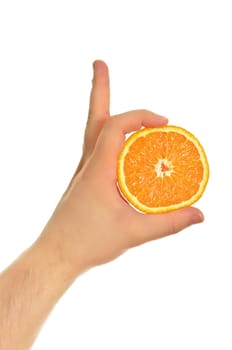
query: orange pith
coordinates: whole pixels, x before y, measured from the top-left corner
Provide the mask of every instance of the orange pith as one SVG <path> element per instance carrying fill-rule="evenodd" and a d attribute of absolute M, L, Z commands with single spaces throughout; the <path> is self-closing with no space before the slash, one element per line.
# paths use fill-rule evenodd
<path fill-rule="evenodd" d="M 118 161 L 118 168 L 117 172 L 119 188 L 123 195 L 133 206 L 141 211 L 149 213 L 158 213 L 165 212 L 191 205 L 199 199 L 203 193 L 207 183 L 209 175 L 209 169 L 207 159 L 203 148 L 198 140 L 189 132 L 182 128 L 173 126 L 166 126 L 159 128 L 145 128 L 136 132 L 127 139 L 121 152 Z"/>

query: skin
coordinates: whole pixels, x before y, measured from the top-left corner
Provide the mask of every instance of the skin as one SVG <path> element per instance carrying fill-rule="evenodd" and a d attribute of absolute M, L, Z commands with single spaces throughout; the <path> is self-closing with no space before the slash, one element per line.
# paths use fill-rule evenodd
<path fill-rule="evenodd" d="M 116 173 L 117 158 L 125 140 L 125 134 L 143 127 L 159 127 L 167 124 L 167 119 L 146 110 L 140 110 L 132 111 L 115 116 L 110 116 L 110 95 L 108 66 L 102 61 L 95 61 L 93 83 L 90 99 L 89 114 L 85 133 L 82 157 L 74 175 L 40 236 L 27 250 L 4 271 L 0 275 L 0 350 L 21 350 L 30 349 L 41 327 L 54 306 L 79 275 L 93 267 L 113 260 L 132 247 L 179 232 L 189 226 L 203 221 L 203 215 L 198 209 L 191 207 L 185 208 L 164 214 L 148 215 L 137 212 L 124 201 L 118 191 Z"/>

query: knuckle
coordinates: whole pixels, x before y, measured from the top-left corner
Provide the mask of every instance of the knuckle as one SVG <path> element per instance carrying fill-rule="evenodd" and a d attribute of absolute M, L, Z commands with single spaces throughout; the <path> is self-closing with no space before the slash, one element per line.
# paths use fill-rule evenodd
<path fill-rule="evenodd" d="M 140 113 L 144 115 L 150 115 L 154 113 L 147 109 L 142 109 L 138 111 L 140 112 Z"/>
<path fill-rule="evenodd" d="M 179 227 L 176 221 L 177 220 L 171 220 L 169 225 L 168 230 L 170 232 L 168 232 L 170 235 L 175 234 L 179 231 Z"/>
<path fill-rule="evenodd" d="M 147 109 L 141 109 L 140 112 L 143 113 L 152 113 Z"/>

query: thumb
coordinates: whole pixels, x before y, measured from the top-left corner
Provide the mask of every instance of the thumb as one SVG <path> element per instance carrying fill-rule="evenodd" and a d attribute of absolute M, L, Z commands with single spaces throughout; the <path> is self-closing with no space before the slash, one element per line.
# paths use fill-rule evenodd
<path fill-rule="evenodd" d="M 148 215 L 140 214 L 139 220 L 136 220 L 137 232 L 139 232 L 137 237 L 139 245 L 148 241 L 157 239 L 173 234 L 177 233 L 182 230 L 194 224 L 200 223 L 204 221 L 204 217 L 200 210 L 196 208 L 192 207 L 188 207 L 167 213 L 161 214 Z"/>

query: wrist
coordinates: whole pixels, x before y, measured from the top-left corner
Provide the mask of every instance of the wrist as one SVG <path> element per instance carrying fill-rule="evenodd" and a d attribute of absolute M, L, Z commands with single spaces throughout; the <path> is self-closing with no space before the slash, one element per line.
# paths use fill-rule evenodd
<path fill-rule="evenodd" d="M 78 259 L 77 253 L 74 260 L 71 253 L 67 248 L 64 240 L 60 239 L 60 235 L 56 233 L 54 229 L 46 227 L 40 236 L 35 242 L 31 248 L 34 249 L 39 253 L 37 253 L 49 268 L 56 271 L 56 274 L 58 274 L 64 282 L 71 284 L 76 278 L 87 270 L 86 266 L 82 263 L 81 259 Z"/>

